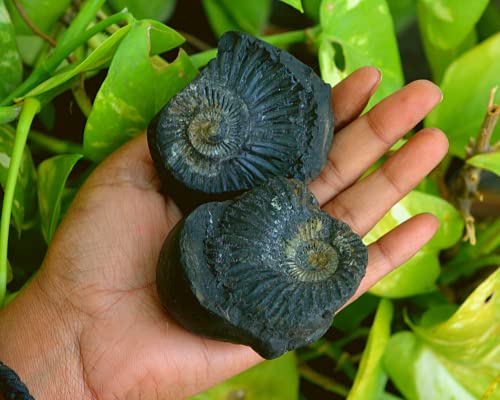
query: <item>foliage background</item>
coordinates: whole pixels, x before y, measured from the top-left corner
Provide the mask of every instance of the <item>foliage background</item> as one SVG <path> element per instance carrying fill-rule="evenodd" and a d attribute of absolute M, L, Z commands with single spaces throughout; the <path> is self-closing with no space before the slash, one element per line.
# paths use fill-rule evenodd
<path fill-rule="evenodd" d="M 383 71 L 383 82 L 367 108 L 413 79 L 428 78 L 441 85 L 445 100 L 422 122 L 426 126 L 438 126 L 448 134 L 451 152 L 441 165 L 414 191 L 394 207 L 364 239 L 368 244 L 416 213 L 433 212 L 442 224 L 436 236 L 413 258 L 336 317 L 332 331 L 316 343 L 260 365 L 194 399 L 401 399 L 500 399 L 500 208 L 500 154 L 489 147 L 468 155 L 464 151 L 471 137 L 476 137 L 486 112 L 490 90 L 500 83 L 500 1 L 476 0 L 210 0 L 196 1 L 140 0 L 0 0 L 0 182 L 4 191 L 0 231 L 0 299 L 4 305 L 12 301 L 40 265 L 50 240 L 76 191 L 94 167 L 109 153 L 145 128 L 159 109 L 191 80 L 213 55 L 217 37 L 231 28 L 260 35 L 273 44 L 284 47 L 315 68 L 327 82 L 333 85 L 362 65 L 376 65 Z M 467 208 L 459 200 L 463 194 L 460 184 L 466 165 L 479 167 L 482 202 L 473 201 L 471 212 L 475 219 L 476 245 L 461 241 Z M 490 142 L 493 146 L 500 138 L 500 125 L 493 130 Z M 46 41 L 33 31 L 33 25 L 52 39 Z M 21 17 L 18 8 L 23 8 L 31 23 Z"/>

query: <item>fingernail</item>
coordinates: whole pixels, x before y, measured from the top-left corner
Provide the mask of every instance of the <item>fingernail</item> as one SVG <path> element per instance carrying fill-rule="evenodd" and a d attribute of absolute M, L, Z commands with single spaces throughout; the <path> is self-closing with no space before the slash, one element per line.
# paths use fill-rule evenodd
<path fill-rule="evenodd" d="M 438 104 L 441 103 L 444 97 L 443 91 L 441 89 L 436 83 L 432 82 L 439 91 L 441 96 L 439 101 Z"/>
<path fill-rule="evenodd" d="M 378 77 L 374 83 L 370 91 L 370 96 L 374 94 L 378 87 L 382 79 L 383 75 L 382 71 L 381 69 L 377 67 L 372 67 L 377 70 L 378 74 Z"/>

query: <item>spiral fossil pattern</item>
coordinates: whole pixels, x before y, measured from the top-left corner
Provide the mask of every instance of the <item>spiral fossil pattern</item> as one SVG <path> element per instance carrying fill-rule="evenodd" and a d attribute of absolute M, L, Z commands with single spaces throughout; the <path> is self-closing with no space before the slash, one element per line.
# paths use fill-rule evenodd
<path fill-rule="evenodd" d="M 344 223 L 321 211 L 316 200 L 302 182 L 281 178 L 275 178 L 247 192 L 234 200 L 202 205 L 189 215 L 169 237 L 162 251 L 158 272 L 158 292 L 163 303 L 181 324 L 195 333 L 214 338 L 248 344 L 266 358 L 274 358 L 287 351 L 314 341 L 324 334 L 330 326 L 335 312 L 352 296 L 364 274 L 367 261 L 367 251 L 360 238 Z M 174 276 L 182 276 L 187 285 L 181 288 Z"/>
<path fill-rule="evenodd" d="M 247 189 L 273 176 L 284 176 L 307 181 L 317 176 L 325 162 L 333 134 L 333 120 L 330 89 L 311 69 L 286 52 L 276 48 L 250 35 L 237 32 L 228 32 L 220 39 L 217 58 L 211 61 L 195 80 L 169 102 L 147 131 L 152 154 L 158 169 L 168 178 L 172 179 L 191 190 L 206 193 L 236 192 Z"/>

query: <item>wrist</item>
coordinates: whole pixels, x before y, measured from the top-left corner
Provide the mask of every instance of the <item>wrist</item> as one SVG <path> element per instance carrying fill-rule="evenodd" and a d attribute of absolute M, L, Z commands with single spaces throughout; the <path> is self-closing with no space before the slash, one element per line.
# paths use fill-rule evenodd
<path fill-rule="evenodd" d="M 63 302 L 47 294 L 47 289 L 42 286 L 38 275 L 28 287 L 24 289 L 16 299 L 0 312 L 0 359 L 17 373 L 37 400 L 60 398 L 84 398 L 77 393 L 78 386 L 72 384 L 81 373 L 78 345 L 78 327 L 71 321 L 76 321 L 72 316 L 74 311 L 63 306 Z"/>

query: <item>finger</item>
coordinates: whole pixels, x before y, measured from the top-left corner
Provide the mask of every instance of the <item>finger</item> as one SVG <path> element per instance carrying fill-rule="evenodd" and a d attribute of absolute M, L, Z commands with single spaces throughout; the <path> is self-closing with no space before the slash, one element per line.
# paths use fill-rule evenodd
<path fill-rule="evenodd" d="M 370 175 L 347 190 L 343 192 L 324 207 L 325 211 L 344 221 L 357 233 L 361 236 L 365 235 L 393 205 L 401 199 L 421 181 L 444 157 L 448 148 L 448 141 L 445 135 L 438 129 L 428 128 L 419 132 L 413 137 L 399 150 L 386 160 L 383 165 Z"/>
<path fill-rule="evenodd" d="M 311 183 L 310 188 L 321 204 L 326 203 L 340 192 L 351 185 L 377 160 L 399 139 L 411 129 L 440 102 L 442 95 L 440 89 L 430 81 L 415 81 L 384 100 L 367 113 L 346 127 L 334 136 L 332 147 L 326 164 L 321 174 L 315 181 Z"/>
<path fill-rule="evenodd" d="M 337 132 L 350 123 L 359 116 L 368 103 L 371 97 L 376 90 L 381 80 L 381 72 L 378 68 L 372 67 L 364 67 L 357 70 L 351 74 L 332 89 L 333 107 L 333 111 L 335 123 L 335 129 Z"/>
<path fill-rule="evenodd" d="M 415 255 L 419 250 L 423 246 L 433 237 L 439 226 L 439 222 L 437 218 L 430 214 L 420 214 L 410 219 L 388 233 L 377 241 L 368 246 L 368 264 L 365 275 L 354 295 L 343 307 L 351 303 L 368 290 L 376 283 L 399 266 Z"/>

